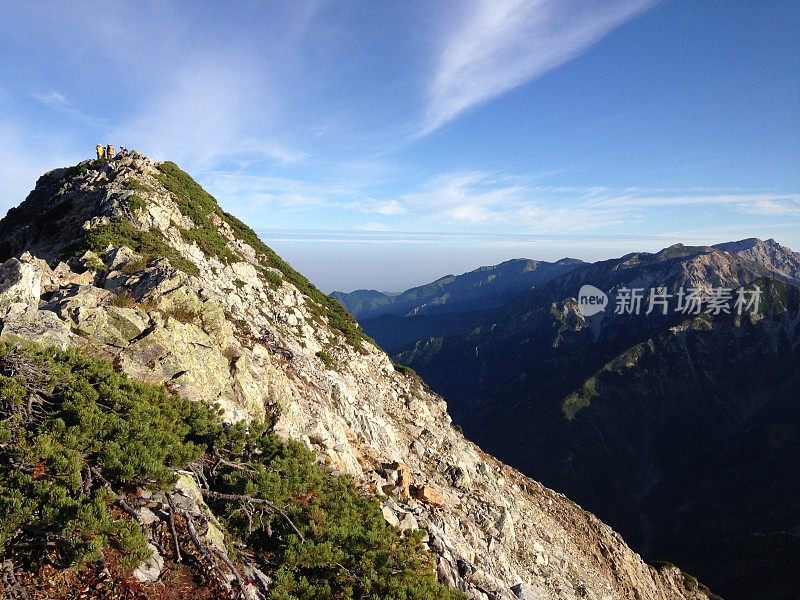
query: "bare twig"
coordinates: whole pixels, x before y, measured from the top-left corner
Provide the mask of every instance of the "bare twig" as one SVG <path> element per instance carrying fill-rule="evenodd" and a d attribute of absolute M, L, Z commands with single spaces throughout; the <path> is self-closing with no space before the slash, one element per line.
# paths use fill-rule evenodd
<path fill-rule="evenodd" d="M 182 515 L 186 521 L 189 534 L 193 542 L 196 547 L 212 566 L 215 564 L 213 556 L 199 538 L 192 516 L 186 511 L 178 508 L 178 514 Z"/>
<path fill-rule="evenodd" d="M 93 475 L 92 470 L 88 463 L 84 463 L 84 467 L 82 470 L 82 489 L 85 494 L 89 494 L 93 485 Z"/>
<path fill-rule="evenodd" d="M 193 542 L 196 547 L 206 559 L 213 569 L 222 572 L 219 567 L 215 558 L 222 562 L 227 568 L 236 580 L 243 598 L 248 598 L 244 581 L 235 566 L 225 554 L 213 546 L 209 547 L 201 541 L 197 532 L 193 517 L 187 511 L 179 509 L 179 513 L 183 516 L 187 523 L 187 527 L 190 536 Z"/>
<path fill-rule="evenodd" d="M 209 485 L 202 468 L 202 465 L 190 464 L 189 468 L 195 476 L 200 487 L 208 488 Z"/>
<path fill-rule="evenodd" d="M 243 598 L 247 598 L 247 592 L 244 580 L 230 559 L 222 552 L 216 548 L 211 547 L 213 552 L 226 566 L 231 572 L 235 578 Z"/>
<path fill-rule="evenodd" d="M 171 498 L 169 494 L 166 495 L 170 510 L 168 517 L 168 522 L 171 532 L 176 554 L 176 562 L 180 563 L 182 560 L 180 549 L 179 540 L 175 526 L 174 517 L 176 510 Z"/>
<path fill-rule="evenodd" d="M 219 465 L 224 465 L 229 467 L 235 470 L 246 472 L 253 475 L 257 475 L 259 472 L 255 469 L 247 465 L 233 462 L 225 459 L 217 452 L 215 452 L 215 457 L 216 461 L 212 468 L 212 473 L 215 473 Z"/>
<path fill-rule="evenodd" d="M 101 481 L 102 481 L 107 490 L 115 497 L 116 503 L 138 523 L 142 529 L 145 529 L 145 524 L 142 518 L 137 511 L 130 506 L 126 501 L 123 496 L 116 492 L 112 487 L 109 481 L 105 478 L 97 467 L 92 467 L 91 470 L 94 475 Z"/>
<path fill-rule="evenodd" d="M 300 538 L 301 542 L 305 542 L 305 538 L 287 514 L 280 508 L 269 500 L 243 495 L 222 493 L 204 489 L 202 491 L 203 496 L 217 500 L 230 501 L 242 503 L 256 504 L 265 506 L 271 511 L 280 515 Z"/>

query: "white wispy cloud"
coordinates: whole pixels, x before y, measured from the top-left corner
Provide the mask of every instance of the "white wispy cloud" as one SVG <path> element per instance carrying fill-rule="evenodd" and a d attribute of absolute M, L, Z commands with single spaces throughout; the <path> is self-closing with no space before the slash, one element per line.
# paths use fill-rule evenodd
<path fill-rule="evenodd" d="M 430 86 L 423 123 L 417 133 L 418 137 L 429 134 L 468 109 L 508 91 L 566 62 L 600 39 L 612 30 L 652 4 L 651 0 L 477 0 L 469 3 L 456 27 L 444 34 L 444 41 Z"/>
<path fill-rule="evenodd" d="M 241 172 L 211 171 L 203 174 L 201 182 L 209 191 L 221 200 L 231 204 L 254 210 L 262 210 L 266 204 L 291 207 L 304 206 L 308 207 L 352 204 L 352 197 L 357 193 L 352 187 L 328 182 L 314 182 L 302 179 L 264 175 L 254 175 Z"/>
<path fill-rule="evenodd" d="M 741 211 L 749 214 L 769 216 L 800 216 L 800 195 L 786 197 L 761 197 L 756 199 L 752 202 L 743 203 L 738 206 Z"/>
<path fill-rule="evenodd" d="M 249 160 L 269 158 L 281 162 L 292 162 L 303 155 L 284 148 L 278 143 L 266 139 L 263 129 L 271 113 L 270 99 L 264 76 L 253 61 L 235 50 L 213 56 L 199 54 L 188 59 L 186 63 L 169 74 L 166 81 L 149 96 L 133 117 L 114 131 L 116 139 L 126 140 L 125 146 L 146 148 L 153 155 L 178 161 L 191 166 L 208 168 L 226 160 Z M 255 130 L 263 133 L 258 136 L 252 135 Z"/>
<path fill-rule="evenodd" d="M 439 213 L 454 220 L 474 223 L 498 220 L 499 215 L 515 204 L 520 194 L 525 188 L 519 185 L 500 182 L 493 174 L 474 171 L 451 173 L 436 177 L 425 185 L 423 190 L 404 195 L 401 199 L 402 204 L 412 207 L 417 211 Z"/>
<path fill-rule="evenodd" d="M 66 96 L 59 92 L 54 90 L 45 93 L 33 94 L 33 98 L 48 108 L 59 112 L 84 125 L 95 127 L 102 127 L 105 123 L 104 119 L 90 115 L 83 111 L 68 100 Z"/>
<path fill-rule="evenodd" d="M 369 200 L 363 200 L 365 201 L 350 202 L 345 205 L 345 208 L 358 212 L 370 214 L 376 214 L 384 216 L 394 216 L 406 213 L 406 207 L 400 202 L 396 200 L 387 200 L 383 201 Z"/>
<path fill-rule="evenodd" d="M 62 94 L 56 91 L 52 91 L 42 94 L 34 94 L 34 98 L 46 106 L 55 107 L 66 107 L 68 104 L 66 97 Z"/>
<path fill-rule="evenodd" d="M 423 184 L 419 190 L 397 197 L 396 202 L 410 218 L 432 221 L 446 227 L 459 225 L 486 226 L 543 234 L 557 232 L 584 232 L 612 229 L 616 226 L 657 228 L 664 210 L 687 208 L 686 214 L 689 219 L 696 209 L 705 207 L 723 211 L 733 218 L 737 215 L 756 215 L 764 218 L 800 215 L 800 195 L 791 193 L 690 189 L 649 189 L 632 187 L 619 189 L 602 186 L 537 186 L 528 178 L 488 172 L 471 171 L 449 173 L 435 177 Z"/>
<path fill-rule="evenodd" d="M 604 189 L 600 192 L 607 196 L 597 201 L 598 205 L 608 207 L 644 208 L 653 207 L 712 205 L 726 205 L 757 214 L 779 214 L 780 210 L 791 210 L 800 207 L 800 194 L 782 194 L 770 192 L 759 193 L 745 192 L 720 194 L 714 193 L 686 193 L 678 191 L 668 195 L 660 195 L 634 189 L 618 191 Z"/>
<path fill-rule="evenodd" d="M 606 210 L 596 207 L 590 200 L 593 193 L 591 187 L 588 194 L 557 195 L 520 182 L 520 178 L 504 176 L 492 173 L 475 171 L 452 173 L 433 178 L 420 191 L 403 195 L 398 201 L 414 214 L 427 216 L 441 222 L 473 224 L 487 224 L 523 227 L 533 231 L 543 232 L 557 230 L 570 231 L 595 228 L 602 222 L 618 221 L 627 210 Z"/>

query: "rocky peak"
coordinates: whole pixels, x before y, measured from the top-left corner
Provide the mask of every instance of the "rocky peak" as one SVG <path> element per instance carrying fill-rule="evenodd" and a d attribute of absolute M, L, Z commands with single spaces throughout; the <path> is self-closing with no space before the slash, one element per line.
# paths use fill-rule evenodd
<path fill-rule="evenodd" d="M 3 259 L 26 251 L 51 262 L 56 261 L 83 239 L 88 230 L 121 215 L 133 216 L 126 203 L 126 198 L 136 195 L 134 182 L 150 179 L 156 173 L 155 162 L 133 152 L 129 157 L 107 163 L 99 161 L 85 161 L 73 167 L 53 170 L 40 177 L 35 188 L 19 206 L 11 209 L 0 224 L 0 254 Z"/>
<path fill-rule="evenodd" d="M 572 502 L 482 452 L 453 427 L 444 402 L 413 374 L 395 369 L 388 356 L 367 339 L 339 305 L 323 295 L 263 244 L 248 227 L 220 209 L 215 200 L 172 163 L 160 163 L 135 153 L 123 160 L 89 161 L 45 174 L 25 201 L 0 221 L 0 320 L 0 338 L 23 337 L 63 347 L 74 346 L 109 359 L 136 379 L 163 384 L 183 396 L 220 405 L 228 420 L 269 420 L 278 434 L 303 441 L 330 470 L 350 474 L 369 492 L 382 495 L 385 520 L 402 529 L 425 529 L 427 546 L 436 556 L 439 579 L 475 599 L 684 599 L 709 597 L 674 566 L 651 567 L 627 547 L 618 534 Z"/>
<path fill-rule="evenodd" d="M 749 261 L 758 265 L 764 265 L 780 278 L 790 282 L 800 283 L 800 254 L 794 252 L 771 239 L 765 241 L 755 238 L 715 245 L 714 248 L 729 254 Z"/>

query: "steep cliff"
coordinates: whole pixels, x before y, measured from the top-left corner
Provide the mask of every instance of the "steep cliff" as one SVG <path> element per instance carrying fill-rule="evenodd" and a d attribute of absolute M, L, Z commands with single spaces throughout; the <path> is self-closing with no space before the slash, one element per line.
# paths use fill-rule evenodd
<path fill-rule="evenodd" d="M 324 296 L 259 241 L 251 230 L 223 210 L 195 183 L 172 163 L 158 163 L 136 153 L 109 163 L 89 162 L 45 174 L 27 199 L 0 223 L 0 290 L 1 338 L 28 338 L 63 348 L 76 347 L 108 360 L 141 382 L 162 383 L 177 394 L 198 401 L 219 403 L 228 421 L 268 421 L 278 435 L 302 441 L 329 470 L 353 475 L 370 493 L 381 494 L 385 520 L 402 529 L 425 529 L 427 546 L 436 556 L 439 580 L 478 599 L 684 599 L 709 597 L 694 581 L 672 566 L 651 567 L 627 547 L 617 533 L 572 502 L 483 453 L 452 426 L 444 401 L 415 376 L 395 369 L 390 359 L 358 330 L 339 305 Z"/>

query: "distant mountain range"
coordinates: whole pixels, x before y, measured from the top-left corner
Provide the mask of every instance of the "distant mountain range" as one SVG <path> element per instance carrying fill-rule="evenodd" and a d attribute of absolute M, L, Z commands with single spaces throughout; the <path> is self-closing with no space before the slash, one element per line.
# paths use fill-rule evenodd
<path fill-rule="evenodd" d="M 576 259 L 564 258 L 554 263 L 524 259 L 510 260 L 494 266 L 486 266 L 458 276 L 448 275 L 428 284 L 412 288 L 398 295 L 392 295 L 373 290 L 357 290 L 349 293 L 335 292 L 330 294 L 342 303 L 356 318 L 365 320 L 385 315 L 404 316 L 417 316 L 483 310 L 499 306 L 523 291 L 542 284 L 584 263 Z"/>
<path fill-rule="evenodd" d="M 359 317 L 362 327 L 401 362 L 415 368 L 448 402 L 451 413 L 468 435 L 488 451 L 573 498 L 615 527 L 646 557 L 678 562 L 727 598 L 794 598 L 800 582 L 800 534 L 796 520 L 800 503 L 800 255 L 771 240 L 748 239 L 714 246 L 672 246 L 657 253 L 636 253 L 591 264 L 574 261 L 554 263 L 536 283 L 512 284 L 513 270 L 503 283 L 510 297 L 499 300 L 491 284 L 466 286 L 470 300 L 461 302 L 454 287 L 433 313 L 424 313 L 427 300 L 409 310 L 373 306 Z M 657 309 L 647 314 L 617 314 L 613 301 L 625 289 L 658 290 L 676 303 L 681 290 L 698 289 L 708 296 L 716 290 L 730 289 L 733 298 L 738 288 L 762 291 L 756 312 L 714 311 L 707 300 L 697 315 Z M 604 312 L 585 318 L 576 299 L 582 286 L 589 284 L 608 294 L 611 303 Z M 492 267 L 459 276 L 472 282 Z M 397 298 L 422 297 L 418 292 Z M 482 293 L 488 301 L 479 309 Z"/>

